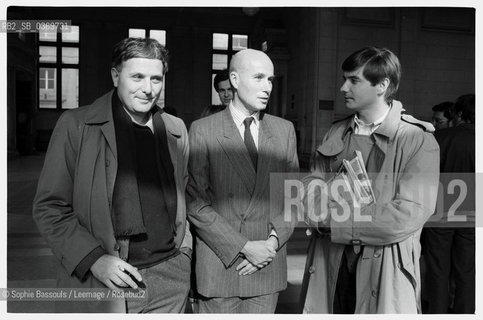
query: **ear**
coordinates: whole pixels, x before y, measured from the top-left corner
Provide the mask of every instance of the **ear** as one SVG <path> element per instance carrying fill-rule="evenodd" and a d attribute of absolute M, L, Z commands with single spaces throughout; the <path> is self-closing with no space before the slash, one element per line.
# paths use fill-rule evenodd
<path fill-rule="evenodd" d="M 119 71 L 115 68 L 113 67 L 111 70 L 111 75 L 113 82 L 114 87 L 118 88 L 119 76 Z"/>
<path fill-rule="evenodd" d="M 390 84 L 390 80 L 388 78 L 384 78 L 381 82 L 376 85 L 377 89 L 377 93 L 380 95 L 384 95 L 388 88 Z"/>
<path fill-rule="evenodd" d="M 239 81 L 239 76 L 237 72 L 236 71 L 232 71 L 229 76 L 230 82 L 233 88 L 238 89 Z"/>

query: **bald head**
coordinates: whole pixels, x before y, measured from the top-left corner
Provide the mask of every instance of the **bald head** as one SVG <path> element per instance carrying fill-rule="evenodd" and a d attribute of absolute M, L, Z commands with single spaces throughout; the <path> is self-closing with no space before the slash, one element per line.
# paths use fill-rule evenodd
<path fill-rule="evenodd" d="M 245 49 L 234 55 L 231 60 L 229 72 L 231 85 L 234 89 L 234 96 L 233 103 L 235 107 L 247 114 L 251 114 L 257 111 L 266 109 L 272 88 L 272 82 L 274 78 L 274 67 L 272 62 L 268 56 L 261 51 L 250 49 Z"/>
<path fill-rule="evenodd" d="M 230 63 L 229 72 L 236 71 L 240 71 L 248 68 L 250 63 L 254 61 L 268 63 L 273 65 L 269 57 L 263 52 L 258 50 L 252 49 L 247 49 L 240 51 L 233 56 Z"/>

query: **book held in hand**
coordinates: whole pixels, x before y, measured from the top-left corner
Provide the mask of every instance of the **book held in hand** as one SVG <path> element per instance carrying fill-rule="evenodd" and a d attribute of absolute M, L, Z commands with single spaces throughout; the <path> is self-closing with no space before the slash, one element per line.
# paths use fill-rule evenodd
<path fill-rule="evenodd" d="M 362 155 L 360 151 L 356 150 L 355 153 L 355 157 L 349 161 L 345 159 L 343 161 L 341 167 L 338 172 L 338 175 L 342 175 L 342 177 L 347 183 L 348 190 L 350 191 L 354 200 L 360 205 L 370 205 L 376 203 L 376 201 L 372 187 L 371 182 L 366 171 L 364 161 Z"/>

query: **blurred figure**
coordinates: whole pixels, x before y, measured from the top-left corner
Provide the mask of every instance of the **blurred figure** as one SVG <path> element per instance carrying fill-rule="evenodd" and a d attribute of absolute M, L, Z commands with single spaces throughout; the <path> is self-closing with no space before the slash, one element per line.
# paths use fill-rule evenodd
<path fill-rule="evenodd" d="M 475 310 L 475 231 L 474 227 L 454 227 L 446 225 L 426 229 L 424 240 L 424 255 L 427 269 L 425 282 L 432 294 L 428 298 L 428 307 L 425 313 L 448 313 L 450 304 L 450 274 L 454 279 L 454 303 L 452 313 L 474 314 Z M 441 172 L 447 174 L 461 173 L 455 177 L 464 180 L 465 174 L 475 173 L 475 94 L 459 96 L 454 106 L 454 127 L 440 130 L 435 133 L 441 151 L 440 164 Z M 474 206 L 472 210 L 465 210 L 467 221 L 474 224 Z"/>
<path fill-rule="evenodd" d="M 213 85 L 219 96 L 221 102 L 224 107 L 228 106 L 230 102 L 233 98 L 233 90 L 230 83 L 229 78 L 228 70 L 227 69 L 223 69 L 216 74 Z"/>
<path fill-rule="evenodd" d="M 224 110 L 230 103 L 233 98 L 233 90 L 230 83 L 229 78 L 228 69 L 224 69 L 219 71 L 218 71 L 214 79 L 213 84 L 214 88 L 218 94 L 221 104 L 217 105 L 214 104 L 207 107 L 201 112 L 200 118 L 202 118 L 217 112 Z"/>
<path fill-rule="evenodd" d="M 446 101 L 433 106 L 432 110 L 433 112 L 432 119 L 432 123 L 436 130 L 447 128 L 451 126 L 452 115 L 452 111 L 454 104 L 453 102 Z"/>

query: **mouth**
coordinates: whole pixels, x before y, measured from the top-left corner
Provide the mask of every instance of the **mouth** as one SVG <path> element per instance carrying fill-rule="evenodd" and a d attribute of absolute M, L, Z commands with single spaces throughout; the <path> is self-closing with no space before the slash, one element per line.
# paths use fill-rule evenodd
<path fill-rule="evenodd" d="M 154 100 L 151 98 L 145 98 L 137 97 L 137 98 L 140 102 L 145 104 L 150 103 Z"/>
<path fill-rule="evenodd" d="M 263 104 L 267 104 L 269 100 L 269 98 L 267 97 L 260 97 L 258 98 Z"/>

